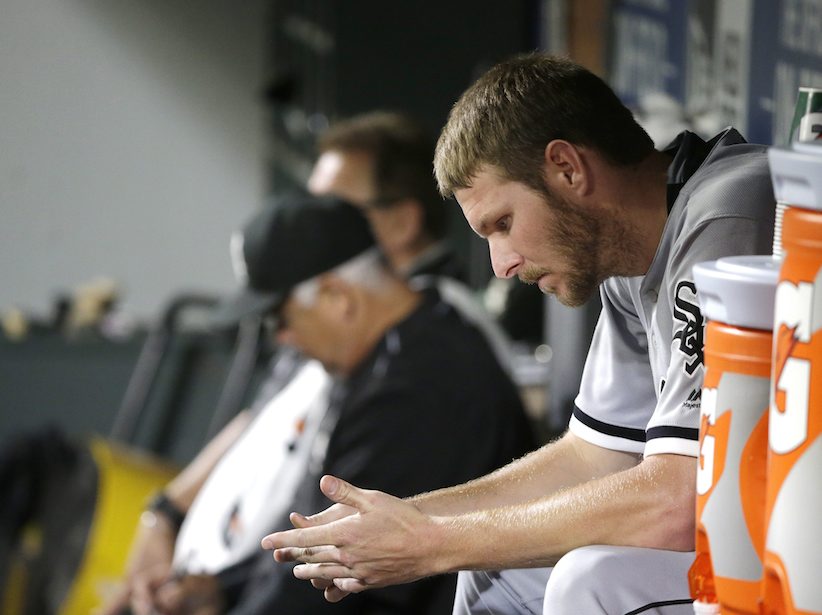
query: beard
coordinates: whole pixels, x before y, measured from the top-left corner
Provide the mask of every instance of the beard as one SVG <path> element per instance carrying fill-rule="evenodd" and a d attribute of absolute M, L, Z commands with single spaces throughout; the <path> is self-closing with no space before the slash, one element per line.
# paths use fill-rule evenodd
<path fill-rule="evenodd" d="M 568 203 L 563 203 L 557 208 L 555 199 L 551 205 L 552 215 L 542 229 L 543 235 L 549 238 L 560 262 L 570 264 L 570 269 L 562 274 L 563 286 L 558 288 L 540 289 L 545 293 L 554 294 L 561 303 L 569 307 L 579 307 L 591 298 L 601 282 L 599 274 L 599 254 L 602 235 L 600 221 L 589 214 L 575 209 Z M 522 267 L 518 277 L 525 283 L 536 284 L 543 275 L 550 274 L 550 270 L 535 266 Z"/>
<path fill-rule="evenodd" d="M 623 262 L 632 260 L 636 255 L 635 232 L 619 218 L 609 212 L 591 212 L 555 195 L 545 194 L 547 207 L 551 213 L 541 230 L 559 256 L 559 261 L 570 266 L 569 270 L 563 273 L 564 287 L 542 291 L 555 294 L 560 303 L 569 307 L 579 307 L 588 301 L 607 277 L 620 274 Z M 544 275 L 551 273 L 549 269 L 533 266 L 526 266 L 519 273 L 520 280 L 533 285 Z M 615 271 L 610 271 L 605 261 L 613 261 Z"/>

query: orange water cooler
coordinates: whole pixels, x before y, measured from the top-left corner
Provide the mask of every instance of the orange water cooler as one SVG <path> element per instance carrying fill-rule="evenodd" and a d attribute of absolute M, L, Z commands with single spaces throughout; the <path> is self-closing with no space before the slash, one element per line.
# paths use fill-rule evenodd
<path fill-rule="evenodd" d="M 762 614 L 771 615 L 822 613 L 822 273 L 822 145 L 795 143 L 791 148 L 770 148 L 769 157 L 775 193 L 778 199 L 789 204 L 782 225 L 783 262 L 776 294 L 772 386 L 769 419 L 769 449 L 765 523 L 766 527 Z"/>
<path fill-rule="evenodd" d="M 769 256 L 739 256 L 698 264 L 693 269 L 697 292 L 707 323 L 705 345 L 705 370 L 700 413 L 700 452 L 697 475 L 697 506 L 696 559 L 688 575 L 696 614 L 758 614 L 764 544 L 765 487 L 774 296 L 780 262 Z"/>

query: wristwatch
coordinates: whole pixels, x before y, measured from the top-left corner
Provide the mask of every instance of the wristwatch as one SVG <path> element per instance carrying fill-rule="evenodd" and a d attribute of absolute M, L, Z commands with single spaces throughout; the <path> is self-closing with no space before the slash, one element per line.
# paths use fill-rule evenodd
<path fill-rule="evenodd" d="M 140 520 L 141 524 L 147 527 L 153 527 L 157 525 L 157 516 L 161 514 L 175 532 L 178 532 L 185 518 L 185 513 L 178 508 L 168 497 L 164 492 L 159 492 L 150 500 L 145 510 L 141 515 Z"/>

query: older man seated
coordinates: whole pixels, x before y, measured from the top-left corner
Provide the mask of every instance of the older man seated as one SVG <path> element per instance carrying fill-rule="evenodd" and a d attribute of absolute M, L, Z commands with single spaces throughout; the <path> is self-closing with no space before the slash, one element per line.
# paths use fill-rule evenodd
<path fill-rule="evenodd" d="M 528 451 L 534 444 L 516 389 L 501 368 L 484 335 L 441 298 L 435 288 L 417 291 L 387 267 L 361 214 L 354 208 L 334 198 L 294 197 L 282 199 L 249 221 L 234 248 L 241 255 L 248 283 L 229 308 L 233 317 L 248 312 L 267 314 L 279 343 L 291 345 L 320 363 L 334 378 L 322 410 L 308 413 L 300 430 L 288 441 L 289 455 L 305 455 L 289 502 L 265 502 L 259 485 L 266 484 L 267 456 L 272 454 L 255 421 L 224 457 L 242 455 L 240 448 L 257 426 L 257 460 L 245 450 L 246 465 L 235 464 L 223 480 L 207 482 L 195 496 L 176 545 L 176 569 L 168 563 L 131 571 L 133 612 L 190 613 L 322 613 L 331 608 L 334 613 L 449 613 L 453 599 L 454 577 L 442 577 L 364 594 L 336 607 L 324 602 L 320 593 L 295 580 L 287 567 L 272 567 L 269 554 L 259 551 L 220 570 L 197 566 L 198 543 L 247 543 L 251 533 L 258 543 L 264 532 L 289 527 L 288 510 L 319 511 L 329 503 L 315 488 L 320 475 L 329 473 L 372 488 L 409 495 L 477 477 Z M 268 504 L 283 513 L 264 530 L 243 512 Z M 196 516 L 224 517 L 221 531 L 195 532 Z M 302 380 L 319 387 L 321 382 L 308 374 Z M 222 488 L 208 488 L 219 481 Z"/>

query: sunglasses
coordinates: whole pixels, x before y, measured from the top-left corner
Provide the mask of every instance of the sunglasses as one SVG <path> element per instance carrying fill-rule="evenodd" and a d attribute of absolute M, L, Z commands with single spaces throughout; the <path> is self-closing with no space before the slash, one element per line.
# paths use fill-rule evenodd
<path fill-rule="evenodd" d="M 399 201 L 404 199 L 405 197 L 398 196 L 396 197 L 379 197 L 366 201 L 358 201 L 359 207 L 364 210 L 379 209 L 387 209 Z"/>

